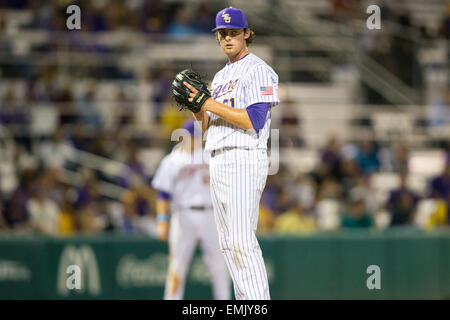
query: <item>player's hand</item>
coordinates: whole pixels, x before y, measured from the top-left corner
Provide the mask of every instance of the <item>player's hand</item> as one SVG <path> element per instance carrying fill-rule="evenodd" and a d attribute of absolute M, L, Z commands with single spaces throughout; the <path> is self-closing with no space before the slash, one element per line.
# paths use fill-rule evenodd
<path fill-rule="evenodd" d="M 162 241 L 167 241 L 168 239 L 169 223 L 166 221 L 158 221 L 157 224 L 157 234 L 158 238 Z"/>
<path fill-rule="evenodd" d="M 189 95 L 188 101 L 191 102 L 193 102 L 193 100 L 197 94 L 198 92 L 198 90 L 194 87 L 188 83 L 184 81 L 183 84 L 192 92 Z M 202 111 L 204 111 L 205 110 L 205 106 L 210 98 L 208 98 L 205 102 L 202 107 Z"/>
<path fill-rule="evenodd" d="M 192 92 L 189 95 L 189 97 L 188 101 L 191 102 L 192 102 L 195 96 L 197 95 L 198 91 L 195 87 L 191 86 L 190 84 L 185 81 L 182 83 Z"/>

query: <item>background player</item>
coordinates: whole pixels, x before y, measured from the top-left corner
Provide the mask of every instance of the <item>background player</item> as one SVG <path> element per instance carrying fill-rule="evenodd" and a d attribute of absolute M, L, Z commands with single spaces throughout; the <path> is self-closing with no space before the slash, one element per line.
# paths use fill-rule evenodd
<path fill-rule="evenodd" d="M 220 252 L 214 218 L 209 187 L 209 168 L 207 163 L 194 162 L 193 159 L 203 159 L 203 147 L 196 147 L 193 137 L 189 141 L 184 141 L 173 149 L 162 161 L 152 181 L 152 186 L 159 191 L 157 202 L 158 237 L 164 241 L 168 240 L 169 248 L 169 267 L 165 290 L 164 299 L 169 300 L 178 300 L 183 298 L 187 272 L 195 249 L 199 242 L 202 249 L 204 260 L 210 272 L 213 288 L 213 295 L 215 299 L 225 300 L 230 298 L 230 292 L 229 279 L 223 257 Z M 194 120 L 187 120 L 183 126 L 194 137 Z M 169 211 L 171 212 L 169 229 Z"/>
<path fill-rule="evenodd" d="M 261 250 L 255 234 L 258 220 L 260 198 L 265 185 L 268 171 L 267 146 L 271 120 L 271 107 L 278 104 L 278 75 L 261 59 L 248 51 L 247 46 L 254 39 L 254 33 L 249 29 L 246 17 L 243 11 L 231 7 L 219 11 L 216 17 L 216 36 L 222 49 L 228 58 L 228 63 L 215 76 L 212 83 L 212 98 L 205 99 L 201 111 L 194 114 L 197 119 L 202 121 L 202 130 L 208 130 L 207 136 L 206 149 L 211 152 L 210 168 L 211 182 L 211 192 L 219 235 L 220 245 L 233 280 L 236 299 L 270 299 L 267 275 Z M 191 91 L 189 102 L 200 100 L 203 96 L 196 97 L 198 90 L 186 81 L 182 83 Z"/>

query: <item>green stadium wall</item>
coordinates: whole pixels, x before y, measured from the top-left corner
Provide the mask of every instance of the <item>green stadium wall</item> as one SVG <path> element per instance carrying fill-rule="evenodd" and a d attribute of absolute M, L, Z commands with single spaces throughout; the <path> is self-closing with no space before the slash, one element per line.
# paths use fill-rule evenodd
<path fill-rule="evenodd" d="M 450 231 L 426 233 L 408 230 L 391 230 L 387 232 L 358 231 L 295 237 L 291 236 L 259 237 L 267 268 L 272 299 L 450 299 Z M 0 299 L 147 299 L 162 300 L 168 260 L 167 244 L 148 237 L 122 236 L 81 236 L 66 238 L 53 238 L 38 236 L 22 236 L 6 234 L 0 236 Z M 185 299 L 212 299 L 209 274 L 198 249 L 190 267 L 185 293 Z M 69 265 L 79 265 L 81 273 L 80 289 L 67 289 L 67 279 L 72 275 L 66 271 Z M 367 279 L 372 275 L 366 271 L 371 264 L 380 267 L 380 289 L 367 289 Z"/>

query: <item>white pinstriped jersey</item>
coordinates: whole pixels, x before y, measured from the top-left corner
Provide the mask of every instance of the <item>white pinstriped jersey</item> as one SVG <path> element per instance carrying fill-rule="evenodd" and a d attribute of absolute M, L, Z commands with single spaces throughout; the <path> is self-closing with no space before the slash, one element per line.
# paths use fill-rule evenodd
<path fill-rule="evenodd" d="M 256 103 L 270 103 L 272 107 L 279 103 L 278 92 L 278 76 L 271 67 L 254 54 L 249 53 L 238 61 L 228 64 L 215 75 L 211 86 L 212 98 L 217 101 L 238 109 L 245 109 L 249 106 Z M 247 147 L 251 149 L 267 149 L 267 142 L 270 133 L 271 113 L 271 109 L 268 110 L 264 127 L 257 132 L 242 129 L 224 120 L 209 111 L 210 123 L 207 135 L 205 150 L 210 151 L 225 147 Z"/>
<path fill-rule="evenodd" d="M 173 209 L 180 210 L 194 206 L 203 206 L 207 207 L 211 206 L 210 187 L 208 158 L 208 154 L 203 155 L 199 154 L 205 152 L 201 149 L 196 149 L 192 152 L 182 152 L 179 147 L 175 146 L 171 152 L 163 158 L 152 180 L 152 187 L 158 190 L 171 194 L 171 201 Z M 198 163 L 193 159 L 203 159 L 203 163 Z"/>

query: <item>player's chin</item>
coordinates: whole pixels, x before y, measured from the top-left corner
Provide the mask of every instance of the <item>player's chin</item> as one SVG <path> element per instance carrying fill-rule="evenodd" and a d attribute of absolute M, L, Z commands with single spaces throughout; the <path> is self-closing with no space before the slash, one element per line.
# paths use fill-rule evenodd
<path fill-rule="evenodd" d="M 226 55 L 230 56 L 234 56 L 235 54 L 235 50 L 232 48 L 224 48 L 223 51 Z"/>

